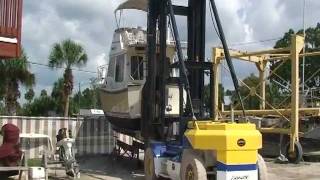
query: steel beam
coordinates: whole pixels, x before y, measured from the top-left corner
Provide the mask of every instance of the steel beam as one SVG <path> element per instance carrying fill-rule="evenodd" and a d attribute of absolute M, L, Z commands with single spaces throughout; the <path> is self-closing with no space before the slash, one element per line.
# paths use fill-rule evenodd
<path fill-rule="evenodd" d="M 158 27 L 160 36 L 159 40 L 160 44 L 160 50 L 159 59 L 157 59 L 157 60 L 159 67 L 159 71 L 157 74 L 158 78 L 158 89 L 160 96 L 158 97 L 159 105 L 159 119 L 158 121 L 161 125 L 158 129 L 160 136 L 162 140 L 165 140 L 165 135 L 164 131 L 165 125 L 165 119 L 166 97 L 166 88 L 167 80 L 169 76 L 169 72 L 168 70 L 169 66 L 169 62 L 167 60 L 167 24 L 168 26 L 167 19 L 167 0 L 162 0 L 158 3 L 160 4 L 159 20 Z"/>
<path fill-rule="evenodd" d="M 270 57 L 266 59 L 265 60 L 265 61 L 269 61 L 282 60 L 289 59 L 291 55 L 289 54 L 285 54 L 281 55 L 275 54 L 276 57 Z M 320 51 L 316 51 L 318 52 L 310 52 L 299 54 L 299 57 L 307 57 L 316 56 L 320 56 Z"/>
<path fill-rule="evenodd" d="M 259 63 L 256 63 L 257 68 L 259 71 L 259 77 L 260 87 L 260 91 L 259 95 L 261 96 L 260 103 L 260 109 L 265 109 L 266 105 L 266 82 L 265 78 L 266 68 L 266 64 L 268 64 L 264 61 L 260 61 Z"/>
<path fill-rule="evenodd" d="M 245 57 L 251 56 L 255 56 L 270 55 L 282 52 L 290 52 L 290 48 L 278 48 L 276 49 L 267 50 L 252 52 L 245 52 L 242 54 L 236 55 L 232 57 L 236 58 Z"/>
<path fill-rule="evenodd" d="M 147 31 L 147 53 L 146 57 L 147 61 L 147 80 L 142 92 L 142 124 L 141 122 L 142 130 L 142 134 L 146 139 L 146 143 L 151 138 L 155 136 L 155 131 L 152 125 L 156 120 L 156 112 L 157 114 L 156 108 L 157 108 L 155 95 L 156 93 L 156 77 L 157 73 L 156 60 L 156 44 L 157 30 L 156 32 L 157 26 L 157 20 L 159 9 L 159 4 L 157 0 L 150 0 L 148 10 L 149 8 Z"/>
<path fill-rule="evenodd" d="M 304 45 L 304 37 L 296 35 L 292 37 L 291 42 L 291 59 L 292 63 L 291 64 L 291 86 L 292 90 L 291 99 L 291 123 L 290 132 L 291 130 L 290 139 L 290 147 L 289 151 L 294 153 L 294 143 L 299 140 L 299 55 Z"/>
<path fill-rule="evenodd" d="M 260 116 L 273 115 L 277 115 L 281 114 L 285 116 L 290 116 L 291 114 L 291 109 L 275 109 L 277 110 L 271 109 L 265 109 L 263 110 L 246 110 L 246 114 L 249 116 Z M 320 108 L 299 108 L 299 114 L 301 115 L 305 115 L 320 116 Z M 234 110 L 234 114 L 237 116 L 242 115 L 242 112 L 238 110 Z M 225 116 L 228 115 L 232 114 L 231 113 L 230 111 L 222 111 L 221 114 Z"/>
<path fill-rule="evenodd" d="M 188 61 L 199 62 L 205 62 L 205 47 L 206 15 L 206 0 L 188 0 L 188 11 L 189 9 L 188 18 L 188 51 L 187 53 L 188 57 Z M 204 113 L 204 107 L 203 109 L 204 99 L 203 95 L 204 85 L 204 74 L 202 70 L 196 69 L 188 69 L 189 73 L 189 78 L 192 101 L 196 102 L 194 104 L 196 113 L 199 117 L 203 117 Z"/>
<path fill-rule="evenodd" d="M 258 63 L 264 59 L 260 56 L 257 56 L 247 55 L 248 52 L 239 51 L 235 50 L 229 50 L 230 54 L 231 54 L 231 58 L 239 59 L 245 61 L 256 63 Z M 220 58 L 220 60 L 225 58 L 224 55 L 224 53 L 223 53 L 217 57 L 219 60 Z M 221 48 L 216 48 L 219 49 L 224 50 Z"/>
<path fill-rule="evenodd" d="M 220 64 L 221 62 L 219 58 L 223 53 L 223 49 L 217 48 L 213 48 L 212 54 L 213 66 L 213 75 L 214 73 L 213 81 L 214 91 L 212 99 L 212 112 L 214 113 L 213 117 L 216 122 L 218 120 L 219 106 L 219 91 L 220 75 Z"/>

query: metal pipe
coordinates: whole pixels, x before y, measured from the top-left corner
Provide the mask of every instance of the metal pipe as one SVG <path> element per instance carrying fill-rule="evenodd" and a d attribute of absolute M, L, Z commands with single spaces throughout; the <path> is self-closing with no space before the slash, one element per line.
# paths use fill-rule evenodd
<path fill-rule="evenodd" d="M 167 14 L 166 12 L 167 2 L 164 0 L 159 3 L 160 4 L 160 8 L 159 23 L 158 23 L 160 34 L 159 43 L 160 41 L 160 53 L 158 62 L 159 68 L 159 74 L 158 72 L 159 80 L 159 89 L 160 93 L 159 102 L 160 105 L 159 110 L 160 108 L 159 117 L 159 121 L 161 125 L 161 128 L 164 132 L 165 126 L 165 116 L 166 102 L 165 104 L 166 98 L 165 92 L 166 90 L 166 84 L 167 84 L 166 80 L 168 75 L 167 74 L 168 70 L 166 49 L 167 49 Z M 160 135 L 163 140 L 165 140 L 165 133 L 161 132 L 160 131 Z"/>
<path fill-rule="evenodd" d="M 231 122 L 234 123 L 234 109 L 233 104 L 232 102 L 230 108 L 231 106 Z"/>
<path fill-rule="evenodd" d="M 240 94 L 239 84 L 237 78 L 231 58 L 229 51 L 229 49 L 226 41 L 221 23 L 216 5 L 214 0 L 209 0 L 211 1 L 212 9 L 214 14 L 218 29 L 219 33 L 219 36 L 222 43 L 226 60 L 229 67 L 233 83 L 239 100 L 242 108 L 243 116 L 246 117 L 244 108 L 243 101 Z"/>
<path fill-rule="evenodd" d="M 305 93 L 304 95 L 305 91 L 305 56 L 303 56 L 302 69 L 302 103 L 304 107 L 305 104 Z M 306 34 L 305 19 L 305 14 L 306 4 L 306 0 L 303 0 L 303 32 L 304 38 L 306 38 Z M 303 54 L 305 54 L 305 43 L 304 41 Z"/>

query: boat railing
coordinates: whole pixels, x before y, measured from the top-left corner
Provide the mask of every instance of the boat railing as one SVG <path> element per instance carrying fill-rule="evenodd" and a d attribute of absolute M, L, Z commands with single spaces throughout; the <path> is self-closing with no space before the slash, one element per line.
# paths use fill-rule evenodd
<path fill-rule="evenodd" d="M 132 35 L 131 33 L 128 37 L 128 43 L 129 45 L 140 44 L 145 44 L 146 43 L 146 39 L 142 37 Z"/>
<path fill-rule="evenodd" d="M 98 70 L 97 73 L 98 71 L 97 84 L 100 88 L 101 87 L 105 86 L 106 78 L 105 79 L 107 72 L 108 68 L 108 64 L 106 64 L 101 66 L 100 66 L 96 69 Z"/>

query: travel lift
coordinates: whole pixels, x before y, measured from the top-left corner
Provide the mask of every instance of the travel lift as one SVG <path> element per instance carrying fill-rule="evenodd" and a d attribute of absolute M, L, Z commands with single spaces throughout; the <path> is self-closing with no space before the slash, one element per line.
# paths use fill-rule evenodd
<path fill-rule="evenodd" d="M 142 115 L 142 135 L 145 140 L 145 156 L 144 161 L 145 179 L 150 180 L 165 178 L 187 180 L 204 180 L 208 179 L 227 180 L 263 180 L 267 178 L 266 167 L 262 158 L 258 155 L 258 151 L 262 146 L 262 138 L 260 132 L 256 130 L 256 126 L 245 121 L 241 123 L 227 122 L 213 122 L 213 112 L 210 112 L 210 118 L 206 117 L 206 110 L 204 104 L 204 93 L 205 74 L 210 74 L 210 99 L 218 94 L 213 94 L 213 67 L 212 62 L 205 62 L 206 0 L 188 0 L 188 7 L 172 5 L 172 0 L 149 0 L 148 10 L 147 47 L 147 80 L 143 90 Z M 178 84 L 180 93 L 180 117 L 178 122 L 165 118 L 165 110 L 171 108 L 166 106 L 166 84 Z M 218 35 L 223 45 L 225 56 L 239 100 L 242 102 L 239 92 L 239 87 L 217 10 L 214 0 L 210 0 L 211 6 L 218 30 Z M 175 15 L 186 16 L 188 25 L 188 34 L 187 61 L 183 59 L 182 49 L 176 22 Z M 172 29 L 172 34 L 176 44 L 177 55 L 179 61 L 169 66 L 166 58 L 167 34 L 168 24 Z M 180 77 L 170 77 L 170 70 L 179 68 Z"/>

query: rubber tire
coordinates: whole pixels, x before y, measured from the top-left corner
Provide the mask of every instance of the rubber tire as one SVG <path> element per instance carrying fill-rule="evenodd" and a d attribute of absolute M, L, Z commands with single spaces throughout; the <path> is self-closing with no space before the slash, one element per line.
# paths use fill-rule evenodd
<path fill-rule="evenodd" d="M 289 153 L 290 143 L 287 144 L 286 149 L 286 156 L 288 160 L 290 163 L 299 164 L 301 161 L 303 157 L 303 150 L 301 145 L 300 142 L 295 142 L 294 147 L 295 145 L 295 156 L 293 157 L 291 157 Z"/>
<path fill-rule="evenodd" d="M 257 167 L 258 171 L 258 180 L 268 180 L 268 176 L 267 167 L 265 162 L 263 158 L 259 153 L 258 155 Z"/>
<path fill-rule="evenodd" d="M 205 166 L 204 168 L 204 163 L 202 158 L 201 158 L 199 154 L 196 153 L 191 150 L 186 150 L 183 152 L 181 164 L 180 175 L 181 180 L 207 180 L 207 174 Z M 193 178 L 192 179 L 188 178 L 188 171 L 189 173 L 191 169 L 193 176 Z"/>
<path fill-rule="evenodd" d="M 151 148 L 147 148 L 145 151 L 144 156 L 144 168 L 145 176 L 145 180 L 158 180 L 158 178 L 155 173 L 154 158 L 153 152 Z"/>

